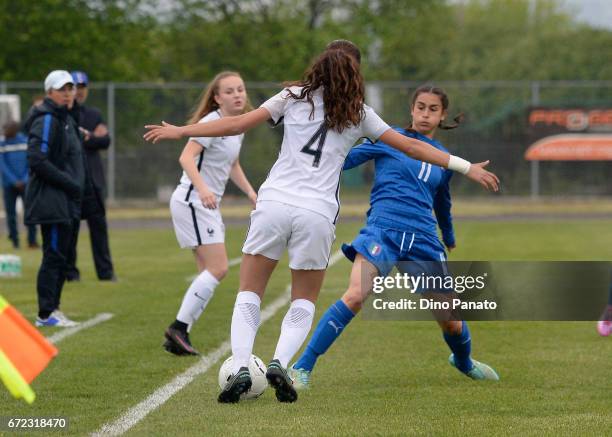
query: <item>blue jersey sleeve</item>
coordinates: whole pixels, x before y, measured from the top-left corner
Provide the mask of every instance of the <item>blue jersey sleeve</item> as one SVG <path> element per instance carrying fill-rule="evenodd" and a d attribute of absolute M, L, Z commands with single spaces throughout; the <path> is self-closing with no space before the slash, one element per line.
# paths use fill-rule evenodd
<path fill-rule="evenodd" d="M 343 168 L 343 170 L 348 170 L 358 166 L 372 159 L 375 159 L 382 151 L 382 146 L 376 143 L 374 143 L 367 141 L 357 146 L 353 147 L 346 158 Z"/>
<path fill-rule="evenodd" d="M 444 172 L 443 178 L 437 191 L 434 200 L 434 210 L 438 223 L 439 228 L 442 232 L 443 242 L 447 247 L 451 247 L 455 245 L 455 239 L 453 227 L 451 209 L 452 205 L 449 185 L 453 172 L 448 170 Z"/>

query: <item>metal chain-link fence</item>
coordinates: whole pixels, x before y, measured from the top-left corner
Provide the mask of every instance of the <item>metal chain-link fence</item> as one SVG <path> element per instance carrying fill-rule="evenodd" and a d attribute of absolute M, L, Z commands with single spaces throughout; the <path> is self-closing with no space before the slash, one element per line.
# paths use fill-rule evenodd
<path fill-rule="evenodd" d="M 465 113 L 465 120 L 458 129 L 438 132 L 437 138 L 452 152 L 475 162 L 487 159 L 492 161 L 491 168 L 503 181 L 502 195 L 612 195 L 612 162 L 542 162 L 535 173 L 524 157 L 524 152 L 533 140 L 528 133 L 528 110 L 534 106 L 561 108 L 612 108 L 612 81 L 572 82 L 495 81 L 491 82 L 440 82 L 435 84 L 447 90 L 451 103 L 449 114 L 451 118 L 458 112 Z M 113 139 L 111 148 L 106 154 L 109 201 L 119 201 L 132 199 L 165 200 L 177 183 L 181 173 L 178 157 L 185 142 L 166 142 L 155 145 L 143 142 L 144 125 L 162 121 L 183 124 L 197 103 L 206 83 L 92 83 L 87 104 L 99 108 L 105 116 Z M 246 134 L 240 162 L 255 187 L 262 183 L 277 156 L 282 138 L 282 128 L 273 129 L 262 125 Z M 420 82 L 379 82 L 368 84 L 368 101 L 389 124 L 406 126 L 410 119 L 410 96 Z M 20 96 L 22 114 L 27 111 L 34 97 L 42 94 L 42 83 L 18 82 L 0 82 L 0 94 L 16 94 Z M 368 190 L 364 188 L 371 178 L 372 167 L 365 166 L 345 173 L 343 177 L 343 190 L 353 190 L 367 196 Z M 250 99 L 255 107 L 280 90 L 280 83 L 246 83 Z M 480 188 L 463 178 L 454 178 L 453 191 L 457 195 L 477 192 Z M 238 192 L 230 183 L 228 192 Z"/>

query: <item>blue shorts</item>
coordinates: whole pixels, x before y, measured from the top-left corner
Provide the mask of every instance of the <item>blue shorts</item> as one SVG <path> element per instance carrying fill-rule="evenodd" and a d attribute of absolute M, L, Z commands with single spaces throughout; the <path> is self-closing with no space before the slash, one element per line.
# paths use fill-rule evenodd
<path fill-rule="evenodd" d="M 422 273 L 434 273 L 447 274 L 446 256 L 444 248 L 437 237 L 427 234 L 400 231 L 372 224 L 367 224 L 351 244 L 343 244 L 342 251 L 349 260 L 354 261 L 357 253 L 359 253 L 377 268 L 380 275 L 386 277 L 396 264 L 400 272 L 415 275 Z"/>

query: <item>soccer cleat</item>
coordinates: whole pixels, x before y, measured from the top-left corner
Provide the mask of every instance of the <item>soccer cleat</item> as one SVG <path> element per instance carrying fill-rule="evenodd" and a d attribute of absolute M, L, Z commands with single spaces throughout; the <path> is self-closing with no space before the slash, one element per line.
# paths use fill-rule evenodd
<path fill-rule="evenodd" d="M 612 321 L 602 320 L 601 320 L 597 322 L 597 327 L 598 333 L 602 336 L 606 337 L 611 335 L 612 333 Z"/>
<path fill-rule="evenodd" d="M 189 355 L 181 349 L 175 345 L 172 341 L 166 339 L 162 346 L 165 350 L 167 352 L 178 356 Z"/>
<path fill-rule="evenodd" d="M 493 368 L 486 364 L 472 359 L 473 366 L 471 370 L 464 374 L 474 380 L 493 380 L 497 381 L 500 379 L 499 376 Z M 454 358 L 454 354 L 451 353 L 449 357 L 449 364 L 456 368 Z"/>
<path fill-rule="evenodd" d="M 289 368 L 287 372 L 289 376 L 293 381 L 293 385 L 297 391 L 304 390 L 308 390 L 310 387 L 310 383 L 311 371 L 303 369 L 297 368 L 296 369 L 295 364 Z"/>
<path fill-rule="evenodd" d="M 241 367 L 237 374 L 231 377 L 218 397 L 218 402 L 223 403 L 236 403 L 240 401 L 240 396 L 244 393 L 248 392 L 252 385 L 252 382 L 249 371 L 247 367 Z"/>
<path fill-rule="evenodd" d="M 293 382 L 287 373 L 287 372 L 281 365 L 278 359 L 273 359 L 267 367 L 266 378 L 271 386 L 274 387 L 276 395 L 278 401 L 283 402 L 295 402 L 298 397 L 297 393 L 293 385 Z"/>
<path fill-rule="evenodd" d="M 199 355 L 199 352 L 192 347 L 188 337 L 188 333 L 186 333 L 174 328 L 170 327 L 166 329 L 166 330 L 164 335 L 167 341 L 163 346 L 167 351 L 176 355 Z M 165 347 L 169 342 L 172 346 Z"/>

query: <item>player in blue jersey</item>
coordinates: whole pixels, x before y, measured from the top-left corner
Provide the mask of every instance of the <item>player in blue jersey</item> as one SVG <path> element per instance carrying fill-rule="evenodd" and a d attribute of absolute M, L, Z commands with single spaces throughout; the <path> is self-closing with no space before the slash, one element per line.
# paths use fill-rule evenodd
<path fill-rule="evenodd" d="M 404 261 L 430 261 L 445 264 L 446 257 L 445 250 L 437 235 L 436 224 L 441 228 L 444 245 L 450 251 L 455 247 L 449 186 L 452 171 L 411 158 L 380 141 L 374 143 L 366 142 L 352 149 L 344 164 L 345 171 L 374 159 L 376 170 L 366 225 L 351 244 L 343 246 L 343 253 L 354 263 L 348 288 L 344 295 L 325 312 L 304 352 L 290 370 L 296 388 L 308 388 L 312 371 L 319 356 L 325 353 L 360 309 L 372 290 L 374 278 L 379 275 L 386 276 L 397 263 Z M 443 124 L 448 112 L 449 100 L 443 89 L 431 86 L 422 86 L 414 93 L 411 106 L 412 124 L 410 129 L 394 128 L 403 135 L 424 141 L 445 152 L 445 148 L 432 138 L 438 128 L 447 129 L 457 127 L 460 117 L 455 118 L 455 124 L 447 126 Z M 471 339 L 467 324 L 459 320 L 438 320 L 445 340 L 452 352 L 449 358 L 450 364 L 472 379 L 483 380 L 499 380 L 497 373 L 487 365 L 471 359 Z M 437 220 L 432 216 L 432 208 L 435 213 Z"/>

